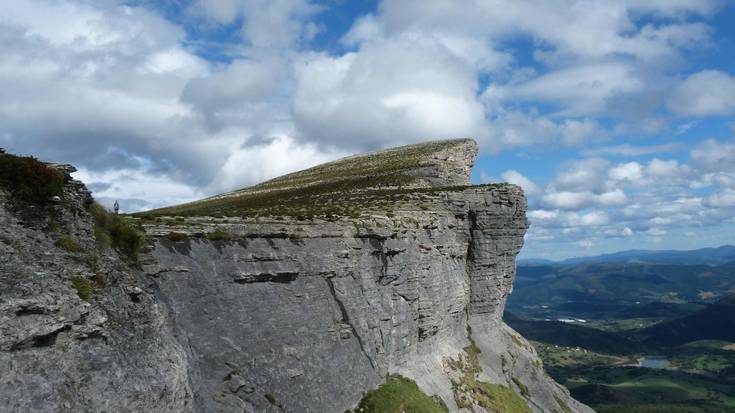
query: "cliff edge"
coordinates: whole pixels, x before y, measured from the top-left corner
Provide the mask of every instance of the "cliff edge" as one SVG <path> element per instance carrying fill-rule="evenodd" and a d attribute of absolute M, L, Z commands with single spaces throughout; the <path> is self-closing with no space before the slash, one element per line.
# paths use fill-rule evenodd
<path fill-rule="evenodd" d="M 0 304 L 0 329 L 14 333 L 0 352 L 3 367 L 0 394 L 18 395 L 6 410 L 79 411 L 121 410 L 134 411 L 256 412 L 321 412 L 368 411 L 387 383 L 417 383 L 417 389 L 437 411 L 488 412 L 591 412 L 546 375 L 533 347 L 500 320 L 515 274 L 515 261 L 527 227 L 525 198 L 519 186 L 504 184 L 470 186 L 469 176 L 478 150 L 473 140 L 452 140 L 410 146 L 346 158 L 240 190 L 188 204 L 137 214 L 134 221 L 146 232 L 147 246 L 135 262 L 121 257 L 118 248 L 95 254 L 97 270 L 113 280 L 83 300 L 73 286 L 77 272 L 90 281 L 96 279 L 84 251 L 62 251 L 52 240 L 69 231 L 92 250 L 99 239 L 89 205 L 79 185 L 68 180 L 61 205 L 48 206 L 53 210 L 74 212 L 63 231 L 28 227 L 18 213 L 0 203 L 0 219 L 4 224 L 0 246 L 16 258 L 1 260 L 3 283 L 15 284 L 11 300 L 5 293 Z M 34 288 L 38 272 L 50 274 L 47 288 Z M 36 243 L 52 254 L 47 261 L 34 259 Z M 62 297 L 75 309 L 72 317 L 65 306 L 49 307 Z M 63 363 L 64 372 L 48 372 L 52 363 Z M 35 382 L 45 393 L 30 390 Z M 10 275 L 9 268 L 25 276 Z"/>

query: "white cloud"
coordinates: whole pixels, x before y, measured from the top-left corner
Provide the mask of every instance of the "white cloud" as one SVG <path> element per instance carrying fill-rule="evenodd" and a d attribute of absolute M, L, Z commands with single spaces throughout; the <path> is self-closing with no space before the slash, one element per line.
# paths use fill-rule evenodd
<path fill-rule="evenodd" d="M 240 30 L 244 39 L 255 48 L 291 48 L 303 41 L 309 41 L 313 36 L 316 27 L 307 19 L 324 9 L 308 0 L 197 0 L 189 6 L 189 14 L 196 16 L 201 16 L 217 24 L 228 25 L 235 23 L 242 19 Z"/>
<path fill-rule="evenodd" d="M 728 189 L 723 191 L 715 193 L 711 195 L 707 198 L 707 204 L 712 207 L 719 208 L 735 208 L 735 190 Z"/>
<path fill-rule="evenodd" d="M 532 181 L 525 176 L 519 172 L 514 170 L 509 170 L 502 173 L 503 180 L 512 184 L 518 185 L 522 187 L 527 197 L 531 197 L 536 195 L 541 192 L 541 188 Z"/>
<path fill-rule="evenodd" d="M 587 156 L 618 155 L 627 156 L 638 156 L 676 151 L 685 146 L 683 143 L 677 142 L 665 144 L 644 146 L 639 146 L 627 144 L 608 146 L 583 150 L 583 154 Z"/>
<path fill-rule="evenodd" d="M 590 114 L 596 114 L 606 109 L 606 101 L 617 94 L 640 92 L 644 86 L 643 81 L 637 76 L 632 68 L 622 63 L 599 64 L 581 65 L 554 71 L 521 84 L 508 86 L 502 95 L 507 99 L 514 99 L 524 101 L 538 101 L 558 104 L 562 106 L 560 113 L 567 116 L 576 116 Z"/>
<path fill-rule="evenodd" d="M 486 123 L 483 106 L 476 99 L 477 82 L 474 73 L 444 47 L 436 42 L 407 38 L 401 38 L 384 42 L 366 44 L 359 51 L 339 57 L 316 55 L 304 62 L 297 70 L 297 87 L 293 102 L 293 117 L 300 130 L 313 140 L 350 147 L 370 147 L 389 146 L 422 140 L 453 137 L 474 137 L 482 141 L 486 136 L 485 129 Z"/>
<path fill-rule="evenodd" d="M 730 172 L 735 171 L 735 142 L 722 142 L 712 139 L 708 139 L 699 144 L 691 152 L 691 158 L 700 168 L 706 171 L 715 171 Z"/>
<path fill-rule="evenodd" d="M 587 143 L 595 138 L 603 135 L 604 134 L 596 121 L 586 118 L 580 121 L 572 119 L 565 120 L 562 131 L 563 140 L 566 145 L 577 145 Z"/>
<path fill-rule="evenodd" d="M 324 152 L 312 144 L 303 144 L 286 135 L 280 135 L 259 144 L 241 147 L 233 149 L 210 185 L 207 189 L 207 193 L 218 193 L 260 182 L 283 175 L 290 172 L 300 170 L 336 159 L 347 155 L 346 153 L 333 151 Z"/>
<path fill-rule="evenodd" d="M 628 162 L 630 163 L 620 164 L 615 166 L 608 171 L 608 175 L 611 179 L 619 181 L 627 181 L 633 183 L 637 183 L 642 180 L 643 176 L 643 167 L 637 162 Z"/>
<path fill-rule="evenodd" d="M 559 190 L 587 191 L 600 190 L 603 185 L 605 176 L 607 171 L 610 166 L 610 162 L 601 158 L 591 158 L 570 162 L 567 170 L 559 173 L 553 181 L 553 188 Z"/>
<path fill-rule="evenodd" d="M 706 70 L 691 75 L 674 89 L 667 103 L 670 110 L 679 115 L 700 117 L 718 115 L 729 115 L 735 111 L 735 78 L 723 72 L 714 70 Z"/>
<path fill-rule="evenodd" d="M 544 206 L 552 208 L 571 210 L 578 210 L 598 205 L 619 205 L 627 202 L 628 198 L 622 189 L 616 189 L 614 190 L 597 194 L 590 192 L 573 192 L 569 191 L 555 192 L 550 192 L 543 195 L 541 201 Z"/>
<path fill-rule="evenodd" d="M 655 158 L 650 161 L 646 167 L 646 173 L 651 177 L 655 179 L 658 178 L 673 178 L 682 177 L 688 175 L 690 172 L 689 168 L 685 165 L 680 165 L 678 161 L 674 160 L 669 160 L 667 161 Z"/>

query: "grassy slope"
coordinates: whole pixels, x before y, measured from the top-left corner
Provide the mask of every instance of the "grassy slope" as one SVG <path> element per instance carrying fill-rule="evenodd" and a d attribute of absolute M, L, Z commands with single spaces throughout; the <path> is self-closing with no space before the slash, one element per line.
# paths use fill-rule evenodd
<path fill-rule="evenodd" d="M 429 396 L 422 392 L 414 381 L 398 375 L 391 375 L 386 382 L 377 389 L 369 391 L 360 402 L 356 412 L 367 413 L 444 413 L 448 412 L 448 408 L 438 396 Z"/>
<path fill-rule="evenodd" d="M 465 187 L 431 188 L 417 180 L 417 175 L 422 167 L 429 166 L 431 155 L 466 142 L 466 140 L 453 140 L 401 147 L 385 151 L 350 157 L 291 174 L 237 191 L 186 204 L 150 211 L 139 215 L 143 217 L 170 216 L 290 216 L 308 218 L 358 215 L 366 209 L 379 209 L 389 213 L 395 207 L 405 203 L 420 204 L 422 196 L 446 189 L 459 189 Z"/>

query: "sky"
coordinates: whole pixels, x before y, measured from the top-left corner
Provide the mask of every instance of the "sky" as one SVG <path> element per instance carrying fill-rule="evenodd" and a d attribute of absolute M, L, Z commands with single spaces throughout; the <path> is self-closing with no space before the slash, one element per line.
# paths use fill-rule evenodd
<path fill-rule="evenodd" d="M 184 202 L 227 191 L 354 153 L 435 139 L 474 137 L 482 148 L 473 175 L 473 183 L 507 181 L 522 186 L 528 198 L 530 227 L 521 257 L 556 259 L 630 249 L 687 249 L 735 243 L 735 2 L 727 0 L 401 0 L 367 1 L 361 0 L 0 0 L 5 6 L 0 16 L 0 144 L 10 152 L 76 165 L 76 174 L 104 205 L 118 201 L 127 212 Z"/>

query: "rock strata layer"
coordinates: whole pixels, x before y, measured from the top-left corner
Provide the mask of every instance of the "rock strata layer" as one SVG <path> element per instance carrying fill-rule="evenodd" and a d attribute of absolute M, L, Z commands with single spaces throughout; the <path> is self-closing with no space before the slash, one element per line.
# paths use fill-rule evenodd
<path fill-rule="evenodd" d="M 462 383 L 456 361 L 477 348 L 477 380 L 506 386 L 519 394 L 533 412 L 591 412 L 546 375 L 533 347 L 500 320 L 515 277 L 515 262 L 527 227 L 525 198 L 519 186 L 504 184 L 469 186 L 469 175 L 477 153 L 475 141 L 459 140 L 413 146 L 348 158 L 208 200 L 142 214 L 139 218 L 151 243 L 137 266 L 127 264 L 113 252 L 104 253 L 94 265 L 111 280 L 103 292 L 84 302 L 69 285 L 75 276 L 91 271 L 82 253 L 63 252 L 51 242 L 56 232 L 27 226 L 9 209 L 0 207 L 0 270 L 4 290 L 0 308 L 0 390 L 6 411 L 114 411 L 275 412 L 342 412 L 355 407 L 366 391 L 380 386 L 387 374 L 398 373 L 415 380 L 423 392 L 440 397 L 451 411 L 493 412 Z M 68 228 L 89 250 L 94 249 L 94 231 L 83 201 L 89 195 L 70 181 L 61 205 L 55 206 Z"/>

